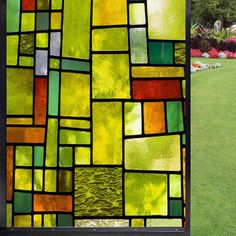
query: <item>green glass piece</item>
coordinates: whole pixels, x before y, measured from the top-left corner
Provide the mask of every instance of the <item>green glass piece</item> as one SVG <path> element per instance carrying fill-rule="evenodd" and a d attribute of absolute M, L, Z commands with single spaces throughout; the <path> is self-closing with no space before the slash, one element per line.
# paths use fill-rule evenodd
<path fill-rule="evenodd" d="M 150 64 L 173 64 L 173 43 L 169 42 L 150 42 L 148 43 L 149 49 L 149 56 Z"/>
<path fill-rule="evenodd" d="M 7 58 L 6 56 L 7 61 L 7 65 L 17 65 L 18 49 L 18 43 L 19 37 L 16 35 L 11 35 L 9 36 L 8 34 L 7 39 Z"/>
<path fill-rule="evenodd" d="M 48 30 L 49 28 L 49 13 L 43 12 L 39 13 L 37 13 L 37 17 L 36 17 L 37 19 L 36 30 Z"/>
<path fill-rule="evenodd" d="M 178 101 L 174 102 L 167 102 L 167 120 L 168 132 L 179 132 L 184 131 L 183 117 L 182 106 L 182 102 Z"/>
<path fill-rule="evenodd" d="M 148 59 L 147 52 L 147 44 L 146 33 L 146 29 L 144 28 L 131 28 L 130 31 L 130 38 L 131 56 L 131 62 L 134 63 L 147 63 Z"/>
<path fill-rule="evenodd" d="M 141 107 L 141 103 L 136 103 L 126 102 L 125 105 L 125 135 L 137 135 L 142 133 L 142 118 Z"/>
<path fill-rule="evenodd" d="M 182 80 L 182 89 L 183 97 L 186 98 L 186 80 Z"/>
<path fill-rule="evenodd" d="M 7 18 L 6 23 L 7 21 L 7 32 L 17 32 L 19 31 L 19 27 L 20 9 L 20 0 L 7 0 L 7 6 L 6 8 L 7 12 L 6 16 Z"/>
<path fill-rule="evenodd" d="M 7 220 L 6 218 L 7 222 L 7 227 L 12 227 L 12 204 L 8 203 L 7 204 Z"/>
<path fill-rule="evenodd" d="M 40 10 L 49 10 L 49 0 L 37 0 L 37 9 Z"/>
<path fill-rule="evenodd" d="M 180 135 L 169 135 L 165 136 L 143 138 L 129 139 L 125 140 L 125 165 L 126 169 L 145 170 L 156 170 L 175 171 L 179 171 L 181 163 L 180 160 Z"/>
<path fill-rule="evenodd" d="M 108 28 L 106 29 L 96 29 L 92 31 L 92 38 L 93 42 L 92 46 L 93 46 L 92 50 L 95 51 L 124 51 L 128 50 L 128 35 L 127 28 Z"/>
<path fill-rule="evenodd" d="M 52 9 L 55 10 L 60 10 L 62 7 L 62 0 L 52 0 Z"/>
<path fill-rule="evenodd" d="M 170 216 L 180 216 L 181 218 L 182 214 L 182 209 L 183 211 L 182 204 L 182 200 L 170 200 Z"/>
<path fill-rule="evenodd" d="M 72 144 L 76 145 L 83 144 L 90 144 L 90 132 L 83 131 L 65 130 L 61 129 L 60 132 L 60 144 Z"/>
<path fill-rule="evenodd" d="M 20 54 L 22 54 L 33 55 L 34 53 L 34 42 L 35 36 L 34 34 L 30 34 L 26 33 L 28 34 L 21 34 L 20 39 Z"/>
<path fill-rule="evenodd" d="M 34 65 L 34 58 L 33 57 L 21 56 L 20 55 L 19 61 L 19 65 L 22 66 L 28 66 L 33 67 Z"/>
<path fill-rule="evenodd" d="M 147 219 L 147 225 L 145 226 L 150 227 L 182 227 L 182 219 Z"/>
<path fill-rule="evenodd" d="M 60 60 L 52 58 L 50 60 L 50 68 L 53 69 L 59 69 L 60 67 Z"/>
<path fill-rule="evenodd" d="M 37 191 L 42 191 L 43 189 L 43 170 L 34 170 L 34 190 Z"/>
<path fill-rule="evenodd" d="M 34 166 L 40 167 L 43 166 L 44 160 L 44 147 L 42 146 L 35 146 L 34 149 Z"/>
<path fill-rule="evenodd" d="M 91 155 L 90 151 L 90 147 L 76 147 L 75 150 L 75 164 L 78 165 L 83 165 L 90 164 L 90 155 Z"/>
<path fill-rule="evenodd" d="M 32 147 L 28 146 L 16 146 L 16 158 L 15 160 L 16 166 L 32 166 Z"/>
<path fill-rule="evenodd" d="M 10 115 L 15 115 L 15 114 L 19 115 L 23 114 L 24 115 L 32 115 L 33 111 L 33 69 L 8 68 L 7 71 L 7 114 Z"/>
<path fill-rule="evenodd" d="M 73 225 L 73 216 L 68 214 L 58 214 L 58 226 L 61 227 L 72 227 Z"/>
<path fill-rule="evenodd" d="M 62 69 L 65 70 L 79 71 L 84 72 L 89 72 L 90 70 L 90 63 L 88 62 L 83 61 L 79 61 L 63 59 L 62 62 Z"/>
<path fill-rule="evenodd" d="M 172 174 L 171 173 L 169 182 L 170 192 L 170 197 L 181 197 L 181 175 Z"/>
<path fill-rule="evenodd" d="M 186 13 L 185 8 L 186 10 L 186 0 L 166 0 L 162 1 L 158 0 L 147 0 L 148 25 L 148 29 L 149 39 L 176 40 L 185 40 L 185 26 L 186 22 L 185 17 Z"/>
<path fill-rule="evenodd" d="M 69 73 L 63 72 L 61 76 L 61 103 L 60 112 L 62 116 L 81 117 L 89 117 L 90 115 L 90 79 L 89 75 L 85 74 L 81 74 Z"/>
<path fill-rule="evenodd" d="M 185 64 L 186 62 L 186 44 L 184 43 L 175 43 L 175 63 L 178 64 Z"/>
<path fill-rule="evenodd" d="M 30 193 L 19 192 L 15 192 L 14 195 L 14 213 L 31 213 L 32 211 L 32 194 Z"/>
<path fill-rule="evenodd" d="M 64 170 L 59 170 L 59 184 L 58 182 L 59 188 L 59 192 L 72 192 L 72 171 Z"/>
<path fill-rule="evenodd" d="M 44 217 L 44 227 L 56 227 L 56 214 L 45 214 Z"/>
<path fill-rule="evenodd" d="M 59 166 L 62 167 L 72 167 L 73 161 L 73 151 L 71 147 L 60 147 L 59 152 Z"/>
<path fill-rule="evenodd" d="M 186 145 L 186 135 L 184 133 L 182 136 L 182 144 L 185 145 Z"/>
<path fill-rule="evenodd" d="M 108 98 L 112 99 L 121 98 L 130 98 L 130 86 L 129 63 L 129 59 L 128 54 L 94 54 L 92 60 L 93 60 L 92 81 L 92 94 L 93 98 L 101 98 L 103 99 Z"/>
<path fill-rule="evenodd" d="M 60 122 L 60 126 L 63 127 L 68 127 L 82 129 L 90 129 L 90 121 L 88 120 L 84 120 L 80 119 L 82 120 L 70 119 L 61 119 Z"/>
<path fill-rule="evenodd" d="M 131 173 L 125 173 L 125 216 L 135 216 L 156 215 L 160 215 L 167 216 L 168 209 L 167 196 L 167 175 L 163 174 Z"/>
<path fill-rule="evenodd" d="M 90 10 L 91 0 L 83 1 L 85 0 L 64 0 L 64 11 L 63 36 L 62 57 L 70 57 L 82 59 L 89 59 L 90 49 Z"/>
<path fill-rule="evenodd" d="M 58 120 L 56 119 L 49 118 L 48 120 L 47 131 L 47 135 L 46 152 L 46 163 L 45 163 L 47 167 L 56 167 L 57 165 L 57 144 L 58 126 Z"/>
<path fill-rule="evenodd" d="M 94 102 L 93 105 L 93 164 L 122 164 L 122 104 L 119 102 Z"/>
<path fill-rule="evenodd" d="M 34 31 L 35 27 L 35 13 L 22 13 L 21 16 L 21 31 L 24 32 L 30 31 Z"/>
<path fill-rule="evenodd" d="M 49 97 L 48 114 L 51 115 L 56 116 L 58 115 L 59 93 L 59 72 L 55 71 L 50 71 L 49 74 Z"/>
<path fill-rule="evenodd" d="M 75 193 L 74 198 L 75 216 L 90 216 L 91 214 L 94 216 L 100 216 L 104 217 L 109 216 L 122 216 L 122 178 L 122 169 L 114 167 L 109 168 L 105 167 L 89 167 L 83 168 L 77 167 L 79 168 L 75 168 Z"/>

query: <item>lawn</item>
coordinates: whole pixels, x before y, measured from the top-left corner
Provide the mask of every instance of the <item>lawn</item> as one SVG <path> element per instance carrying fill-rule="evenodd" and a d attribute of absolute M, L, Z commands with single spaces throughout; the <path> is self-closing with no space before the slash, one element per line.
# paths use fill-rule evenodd
<path fill-rule="evenodd" d="M 192 75 L 191 80 L 191 103 L 192 109 L 191 118 L 192 126 L 191 167 L 192 165 L 191 173 L 192 177 L 191 188 L 191 224 L 192 236 L 226 236 L 236 235 L 236 60 L 204 59 L 193 59 L 192 62 L 199 61 L 209 64 L 219 62 L 224 66 L 217 69 L 200 72 Z"/>

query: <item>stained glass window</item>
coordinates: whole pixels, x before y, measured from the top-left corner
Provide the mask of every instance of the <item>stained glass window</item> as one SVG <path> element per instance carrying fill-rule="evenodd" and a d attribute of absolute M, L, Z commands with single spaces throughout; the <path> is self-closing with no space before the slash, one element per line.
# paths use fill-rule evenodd
<path fill-rule="evenodd" d="M 51 227 L 62 226 L 85 227 L 182 227 L 186 225 L 186 52 L 186 4 L 184 0 L 7 0 L 7 185 L 7 227 Z"/>

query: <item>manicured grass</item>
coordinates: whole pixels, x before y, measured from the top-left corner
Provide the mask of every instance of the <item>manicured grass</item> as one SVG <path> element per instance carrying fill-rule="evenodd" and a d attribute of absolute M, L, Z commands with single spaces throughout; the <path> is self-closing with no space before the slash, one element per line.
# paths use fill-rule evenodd
<path fill-rule="evenodd" d="M 196 59 L 194 58 L 191 62 L 199 61 L 209 64 L 219 62 L 224 66 L 217 69 L 200 72 L 192 75 L 191 80 L 191 104 L 192 108 L 191 119 L 192 124 L 191 169 L 192 180 L 191 185 L 191 226 L 192 236 L 213 236 L 236 235 L 236 60 L 204 59 L 200 58 Z"/>

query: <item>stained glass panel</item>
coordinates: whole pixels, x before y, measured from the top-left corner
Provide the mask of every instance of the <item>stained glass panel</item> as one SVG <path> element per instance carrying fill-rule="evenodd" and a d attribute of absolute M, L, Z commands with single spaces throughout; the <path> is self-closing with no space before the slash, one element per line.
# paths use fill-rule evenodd
<path fill-rule="evenodd" d="M 50 227 L 63 226 L 86 227 L 182 227 L 186 225 L 186 217 L 184 209 L 186 205 L 186 159 L 185 155 L 186 145 L 186 114 L 185 110 L 186 94 L 186 64 L 185 0 L 142 0 L 136 1 L 116 0 L 76 0 L 7 0 L 7 227 Z"/>

